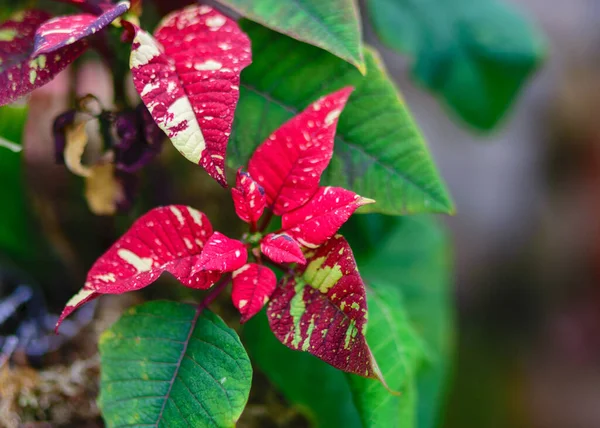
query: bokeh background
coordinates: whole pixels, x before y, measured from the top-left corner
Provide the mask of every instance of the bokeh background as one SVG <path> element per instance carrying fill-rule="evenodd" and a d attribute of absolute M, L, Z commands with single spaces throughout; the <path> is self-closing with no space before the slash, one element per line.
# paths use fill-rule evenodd
<path fill-rule="evenodd" d="M 544 32 L 549 53 L 544 63 L 527 83 L 506 117 L 490 135 L 471 130 L 410 78 L 408 61 L 379 45 L 371 27 L 365 22 L 366 41 L 378 47 L 424 134 L 457 206 L 457 216 L 444 219 L 451 231 L 455 257 L 455 300 L 458 328 L 455 363 L 442 425 L 446 427 L 480 427 L 591 428 L 600 426 L 600 186 L 600 0 L 506 0 L 527 15 Z"/>

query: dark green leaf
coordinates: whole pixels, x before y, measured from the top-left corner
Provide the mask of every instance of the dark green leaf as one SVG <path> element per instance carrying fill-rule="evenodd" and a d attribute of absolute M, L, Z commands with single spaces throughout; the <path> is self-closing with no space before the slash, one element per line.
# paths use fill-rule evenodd
<path fill-rule="evenodd" d="M 354 375 L 347 375 L 364 427 L 402 427 L 411 428 L 415 426 L 416 417 L 415 388 L 415 375 L 423 356 L 423 346 L 413 329 L 405 312 L 399 288 L 379 286 L 368 290 L 369 323 L 367 331 L 367 339 L 379 364 L 385 379 L 391 389 L 400 393 L 400 395 L 393 395 L 380 383 Z"/>
<path fill-rule="evenodd" d="M 456 113 L 471 125 L 483 129 L 492 129 L 503 116 L 515 98 L 521 86 L 541 61 L 545 50 L 541 35 L 521 14 L 500 0 L 449 0 L 441 2 L 434 1 L 392 0 L 368 0 L 367 8 L 375 29 L 384 44 L 413 57 L 413 75 L 423 85 L 441 96 Z"/>
<path fill-rule="evenodd" d="M 326 52 L 243 20 L 241 25 L 251 38 L 255 61 L 242 74 L 242 85 L 228 155 L 229 164 L 236 168 L 246 163 L 255 148 L 284 122 L 321 96 L 350 85 L 356 88 L 339 119 L 334 155 L 330 165 L 323 175 L 322 184 L 347 188 L 365 197 L 375 199 L 377 203 L 364 207 L 362 212 L 371 211 L 393 214 L 428 212 L 453 212 L 453 205 L 431 159 L 426 146 L 407 108 L 374 52 L 367 49 L 365 54 L 368 76 L 364 77 L 353 67 Z"/>
<path fill-rule="evenodd" d="M 158 427 L 176 426 L 233 427 L 240 415 L 247 401 L 251 383 L 252 371 L 248 357 L 235 331 L 226 326 L 218 316 L 206 309 L 200 314 L 194 306 L 173 302 L 155 301 L 132 308 L 100 338 L 100 349 L 102 369 L 99 405 L 108 427 L 150 425 Z"/>
<path fill-rule="evenodd" d="M 5 184 L 0 188 L 0 199 L 2 206 L 0 213 L 0 252 L 16 258 L 23 259 L 32 256 L 33 247 L 39 248 L 31 243 L 40 242 L 33 232 L 30 222 L 32 218 L 29 211 L 26 198 L 26 190 L 23 184 L 23 162 L 21 154 L 21 145 L 23 131 L 27 117 L 27 107 L 23 105 L 9 105 L 0 107 L 0 181 Z"/>
<path fill-rule="evenodd" d="M 354 0 L 296 0 L 292 1 L 272 0 L 216 0 L 246 17 L 281 33 L 286 34 L 296 39 L 319 47 L 326 50 L 356 66 L 362 73 L 366 71 L 363 57 L 359 11 Z"/>
<path fill-rule="evenodd" d="M 445 386 L 449 372 L 454 334 L 451 289 L 451 273 L 448 240 L 443 228 L 432 217 L 404 217 L 396 219 L 397 225 L 382 242 L 380 249 L 369 256 L 357 258 L 360 271 L 367 284 L 380 291 L 383 285 L 390 286 L 402 293 L 405 309 L 415 331 L 424 342 L 427 358 L 418 373 L 417 379 L 418 411 L 418 428 L 430 428 L 436 425 L 437 411 L 443 403 Z M 360 235 L 349 236 L 349 240 L 355 247 L 360 245 Z M 380 365 L 385 361 L 379 361 Z"/>
<path fill-rule="evenodd" d="M 318 427 L 326 428 L 333 427 L 358 428 L 362 426 L 356 409 L 353 404 L 351 393 L 343 372 L 336 369 L 307 353 L 291 350 L 280 343 L 274 336 L 263 311 L 245 324 L 243 338 L 252 359 L 282 393 L 289 402 L 297 407 Z"/>

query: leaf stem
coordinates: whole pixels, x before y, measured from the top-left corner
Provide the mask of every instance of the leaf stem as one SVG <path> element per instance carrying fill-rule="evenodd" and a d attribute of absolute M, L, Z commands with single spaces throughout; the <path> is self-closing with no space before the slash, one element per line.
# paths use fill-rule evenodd
<path fill-rule="evenodd" d="M 259 227 L 259 232 L 261 232 L 261 233 L 265 231 L 269 225 L 272 219 L 273 215 L 273 211 L 271 210 L 269 210 L 267 214 L 263 219 Z"/>
<path fill-rule="evenodd" d="M 229 273 L 224 276 L 211 288 L 209 292 L 199 304 L 197 308 L 198 312 L 202 312 L 202 310 L 208 307 L 218 296 L 228 284 L 230 281 L 233 274 Z"/>

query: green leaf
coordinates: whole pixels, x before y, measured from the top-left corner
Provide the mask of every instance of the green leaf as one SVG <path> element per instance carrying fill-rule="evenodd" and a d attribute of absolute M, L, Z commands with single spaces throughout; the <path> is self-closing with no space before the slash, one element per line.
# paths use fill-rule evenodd
<path fill-rule="evenodd" d="M 453 305 L 451 293 L 451 267 L 448 241 L 444 228 L 433 218 L 426 216 L 396 218 L 397 226 L 385 236 L 378 251 L 362 257 L 357 256 L 358 266 L 365 281 L 379 293 L 383 286 L 390 286 L 402 293 L 405 309 L 415 331 L 424 343 L 427 359 L 417 374 L 418 416 L 418 428 L 430 428 L 436 425 L 437 414 L 436 409 L 440 409 L 443 403 L 445 387 L 450 368 L 454 335 Z M 348 240 L 355 246 L 360 245 L 361 239 L 359 234 L 348 234 Z M 385 222 L 384 217 L 371 215 L 371 223 Z M 377 347 L 368 339 L 375 352 Z M 362 215 L 353 221 L 363 221 Z M 385 362 L 378 358 L 380 364 Z"/>
<path fill-rule="evenodd" d="M 415 375 L 423 357 L 423 345 L 413 329 L 405 312 L 399 288 L 391 287 L 380 287 L 368 290 L 369 325 L 367 331 L 367 339 L 380 365 L 383 375 L 391 389 L 401 393 L 394 396 L 379 383 L 354 375 L 348 375 L 348 380 L 353 392 L 355 402 L 361 416 L 364 427 L 382 427 L 386 426 L 411 428 L 415 426 L 416 417 L 415 394 Z"/>
<path fill-rule="evenodd" d="M 432 161 L 425 144 L 407 108 L 374 52 L 366 48 L 365 54 L 368 76 L 364 77 L 350 65 L 326 52 L 243 20 L 240 24 L 251 38 L 255 61 L 242 74 L 242 86 L 229 146 L 228 161 L 234 169 L 245 164 L 256 147 L 284 122 L 321 96 L 350 85 L 356 88 L 339 119 L 334 156 L 320 184 L 347 188 L 365 197 L 375 199 L 377 203 L 364 207 L 363 212 L 371 211 L 392 214 L 427 212 L 453 212 L 453 205 Z"/>
<path fill-rule="evenodd" d="M 499 0 L 449 0 L 441 2 L 436 1 L 390 0 L 368 0 L 367 9 L 375 29 L 384 44 L 412 57 L 413 61 L 412 72 L 420 83 L 438 95 L 464 120 L 473 126 L 485 130 L 493 128 L 502 118 L 514 100 L 519 90 L 541 61 L 545 53 L 543 38 L 525 18 L 511 7 Z"/>
<path fill-rule="evenodd" d="M 359 415 L 352 401 L 352 395 L 344 374 L 340 371 L 307 353 L 291 350 L 280 343 L 271 331 L 264 311 L 244 324 L 243 336 L 244 342 L 251 356 L 252 360 L 269 379 L 281 392 L 285 398 L 311 420 L 315 427 L 327 428 L 332 427 L 357 428 L 362 427 Z"/>
<path fill-rule="evenodd" d="M 32 257 L 33 250 L 39 248 L 39 240 L 34 233 L 31 226 L 32 217 L 28 207 L 22 167 L 23 163 L 21 152 L 21 142 L 27 116 L 27 107 L 23 105 L 8 105 L 0 107 L 0 181 L 5 184 L 0 189 L 0 200 L 2 204 L 2 210 L 0 210 L 0 252 L 14 258 L 23 259 Z"/>
<path fill-rule="evenodd" d="M 290 36 L 296 39 L 324 49 L 356 66 L 364 75 L 366 71 L 362 51 L 361 29 L 359 11 L 354 0 L 296 0 L 292 1 L 272 0 L 216 0 L 250 19 L 276 31 Z"/>
<path fill-rule="evenodd" d="M 234 427 L 247 401 L 251 384 L 252 370 L 248 357 L 235 331 L 231 329 L 215 314 L 205 309 L 200 314 L 194 306 L 174 302 L 154 301 L 130 309 L 100 338 L 101 372 L 101 387 L 99 406 L 108 427 L 128 425 L 223 427 Z"/>

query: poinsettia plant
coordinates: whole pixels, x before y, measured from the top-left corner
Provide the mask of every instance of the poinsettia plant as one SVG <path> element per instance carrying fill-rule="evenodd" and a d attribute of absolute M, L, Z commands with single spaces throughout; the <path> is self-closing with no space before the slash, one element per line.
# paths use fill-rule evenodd
<path fill-rule="evenodd" d="M 100 337 L 101 372 L 99 406 L 107 426 L 234 426 L 247 404 L 255 368 L 318 426 L 433 426 L 435 410 L 439 405 L 450 353 L 451 324 L 446 242 L 435 221 L 427 217 L 391 217 L 409 214 L 453 213 L 453 203 L 407 107 L 374 49 L 364 45 L 356 0 L 215 0 L 219 7 L 188 1 L 59 0 L 60 5 L 19 10 L 0 23 L 0 177 L 13 185 L 0 188 L 0 198 L 13 201 L 0 214 L 0 256 L 17 254 L 28 268 L 32 263 L 25 255 L 35 234 L 27 222 L 31 209 L 25 196 L 20 152 L 35 151 L 37 116 L 24 125 L 30 92 L 32 112 L 37 89 L 97 57 L 104 62 L 114 87 L 111 96 L 88 89 L 52 114 L 52 160 L 83 179 L 88 214 L 126 232 L 104 237 L 93 253 L 95 260 L 79 293 L 71 298 L 58 319 L 56 330 L 74 310 L 101 296 L 142 290 L 166 274 L 189 289 L 195 304 L 155 300 L 130 308 Z M 494 81 L 511 55 L 486 60 L 485 70 L 469 65 L 477 55 L 443 45 L 434 48 L 451 64 L 468 64 L 451 70 L 449 78 L 426 71 L 436 58 L 424 59 L 425 85 L 438 94 L 465 119 L 484 129 L 498 121 L 536 61 L 523 46 L 516 55 L 525 61 L 504 86 Z M 409 8 L 408 16 L 436 14 L 428 5 L 415 9 L 395 0 L 366 0 L 366 6 L 382 41 L 403 51 L 421 37 L 445 43 L 451 38 L 432 36 L 414 26 L 420 37 L 398 40 L 388 23 L 407 21 L 386 11 Z M 186 174 L 195 167 L 227 202 L 214 207 L 196 194 L 199 205 L 182 203 L 182 191 L 195 192 L 195 181 Z M 67 253 L 55 213 L 50 210 L 51 232 L 60 241 L 58 253 Z M 492 91 L 468 91 L 458 86 L 470 80 L 494 87 Z M 228 224 L 228 209 L 246 225 L 244 233 Z M 177 179 L 179 192 L 162 192 L 162 183 Z M 498 88 L 508 88 L 497 100 L 480 98 Z M 166 193 L 170 196 L 149 204 L 144 194 Z M 465 108 L 463 93 L 477 93 L 476 101 Z M 17 121 L 34 137 L 13 131 Z M 143 179 L 159 171 L 153 182 Z M 465 20 L 457 13 L 448 19 Z M 493 47 L 491 38 L 480 42 Z"/>

